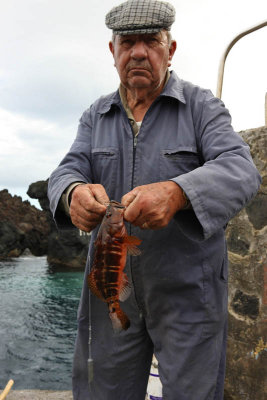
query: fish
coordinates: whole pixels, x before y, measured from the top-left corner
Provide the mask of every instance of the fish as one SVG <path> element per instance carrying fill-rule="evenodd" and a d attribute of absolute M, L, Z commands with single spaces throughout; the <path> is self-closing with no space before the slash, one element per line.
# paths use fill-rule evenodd
<path fill-rule="evenodd" d="M 141 243 L 140 239 L 134 236 L 129 236 L 123 219 L 125 207 L 117 201 L 111 200 L 107 205 L 106 212 L 99 229 L 94 245 L 95 247 L 92 268 L 88 276 L 88 285 L 92 293 L 108 305 L 109 314 L 114 332 L 118 333 L 123 330 L 127 330 L 130 326 L 130 321 L 128 317 L 121 308 L 120 303 L 124 301 L 130 296 L 131 290 L 131 286 L 127 276 L 124 270 L 126 264 L 127 254 L 135 256 L 140 255 L 141 251 L 137 246 Z"/>

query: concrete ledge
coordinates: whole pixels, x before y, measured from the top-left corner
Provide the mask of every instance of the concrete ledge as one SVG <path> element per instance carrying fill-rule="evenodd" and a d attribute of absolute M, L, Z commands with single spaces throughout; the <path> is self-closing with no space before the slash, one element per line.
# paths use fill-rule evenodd
<path fill-rule="evenodd" d="M 70 391 L 61 391 L 41 390 L 11 390 L 9 394 L 7 396 L 6 400 L 73 400 L 72 392 Z"/>

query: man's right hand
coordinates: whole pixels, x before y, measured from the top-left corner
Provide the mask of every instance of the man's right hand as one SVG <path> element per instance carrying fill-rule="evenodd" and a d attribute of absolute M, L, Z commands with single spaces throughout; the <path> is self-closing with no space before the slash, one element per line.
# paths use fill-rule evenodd
<path fill-rule="evenodd" d="M 105 203 L 109 203 L 109 199 L 105 190 L 103 186 L 99 184 L 82 184 L 75 187 L 71 193 L 70 211 L 70 215 L 72 222 L 75 226 L 83 231 L 88 232 L 92 231 L 101 221 L 106 211 L 106 207 Z"/>

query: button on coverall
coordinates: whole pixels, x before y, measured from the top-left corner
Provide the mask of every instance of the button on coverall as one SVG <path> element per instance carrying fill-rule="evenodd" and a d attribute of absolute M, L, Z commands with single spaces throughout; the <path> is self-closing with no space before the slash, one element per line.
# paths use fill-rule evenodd
<path fill-rule="evenodd" d="M 71 148 L 59 166 L 52 174 L 49 181 L 49 193 L 51 208 L 59 228 L 70 227 L 71 221 L 57 206 L 64 190 L 73 182 L 97 183 L 103 185 L 110 199 L 118 201 L 134 187 L 160 181 L 172 180 L 181 186 L 190 200 L 193 209 L 178 212 L 166 228 L 155 230 L 143 230 L 127 224 L 128 233 L 142 239 L 140 256 L 128 257 L 125 271 L 132 285 L 131 296 L 121 305 L 131 321 L 131 328 L 118 334 L 113 333 L 106 304 L 89 293 L 86 279 L 93 261 L 94 243 L 98 228 L 93 231 L 89 251 L 82 294 L 78 311 L 78 332 L 75 349 L 73 368 L 73 388 L 74 400 L 144 400 L 153 351 L 158 359 L 164 400 L 223 400 L 227 313 L 227 253 L 224 230 L 227 223 L 256 193 L 260 183 L 260 177 L 252 161 L 248 147 L 232 128 L 230 115 L 222 102 L 213 96 L 211 92 L 181 80 L 172 72 L 169 81 L 161 93 L 148 110 L 143 120 L 135 148 L 132 130 L 118 92 L 100 98 L 82 115 L 76 138 Z M 94 376 L 89 388 L 87 371 L 89 315 L 92 323 L 92 357 L 94 361 Z"/>

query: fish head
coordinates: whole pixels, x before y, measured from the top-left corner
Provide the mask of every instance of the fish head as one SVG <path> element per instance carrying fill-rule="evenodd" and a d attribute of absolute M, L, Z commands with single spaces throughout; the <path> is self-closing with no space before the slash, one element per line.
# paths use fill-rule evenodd
<path fill-rule="evenodd" d="M 124 222 L 123 218 L 125 207 L 120 203 L 113 200 L 108 203 L 106 213 L 104 218 L 108 233 L 111 235 L 116 236 L 117 233 L 119 235 L 124 228 Z"/>

